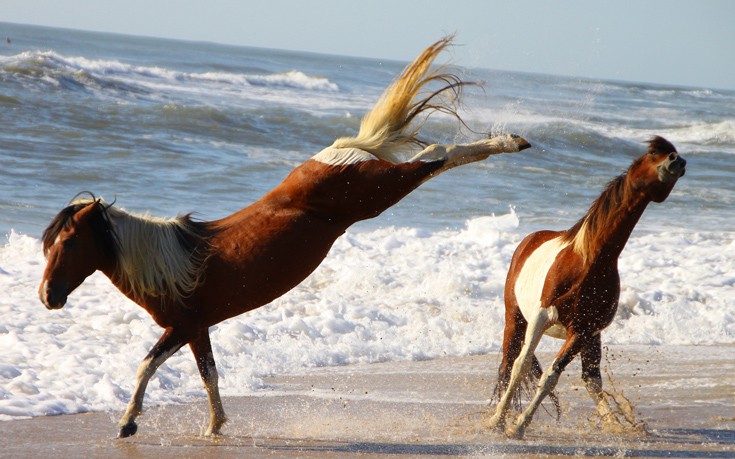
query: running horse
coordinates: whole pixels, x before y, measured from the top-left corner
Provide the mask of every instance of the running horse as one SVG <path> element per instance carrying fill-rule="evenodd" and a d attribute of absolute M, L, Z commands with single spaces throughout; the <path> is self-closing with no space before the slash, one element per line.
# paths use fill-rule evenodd
<path fill-rule="evenodd" d="M 465 83 L 444 65 L 433 67 L 436 56 L 451 44 L 452 37 L 445 37 L 424 50 L 383 93 L 374 107 L 363 117 L 357 136 L 340 138 L 293 170 L 276 188 L 251 205 L 223 219 L 208 222 L 194 221 L 187 215 L 168 220 L 132 214 L 93 197 L 73 201 L 55 217 L 43 234 L 43 250 L 48 261 L 39 290 L 40 299 L 50 310 L 63 307 L 69 294 L 96 270 L 103 272 L 122 293 L 144 308 L 165 331 L 138 368 L 136 385 L 126 410 L 119 423 L 119 438 L 136 434 L 136 419 L 141 413 L 146 386 L 160 364 L 188 343 L 197 364 L 209 400 L 210 420 L 205 435 L 219 434 L 226 419 L 218 388 L 218 377 L 208 331 L 210 326 L 273 301 L 300 283 L 321 263 L 335 240 L 354 222 L 378 216 L 425 181 L 449 169 L 496 154 L 516 152 L 531 146 L 522 138 L 507 134 L 459 145 L 427 145 L 418 138 L 422 120 L 438 111 L 461 119 L 456 111 Z M 407 161 L 399 160 L 404 153 L 417 154 Z M 440 84 L 440 88 L 429 92 L 427 84 Z"/>
<path fill-rule="evenodd" d="M 647 152 L 632 163 L 626 172 L 611 181 L 586 214 L 567 231 L 540 231 L 529 235 L 520 243 L 513 256 L 505 284 L 505 329 L 497 389 L 500 397 L 495 413 L 487 422 L 489 428 L 504 429 L 509 437 L 522 438 L 525 430 L 543 399 L 549 394 L 559 408 L 553 391 L 562 372 L 577 354 L 581 354 L 583 381 L 603 420 L 614 425 L 617 420 L 604 396 L 600 369 L 601 353 L 601 331 L 609 325 L 616 314 L 620 290 L 620 282 L 617 261 L 636 224 L 650 202 L 661 203 L 667 198 L 679 178 L 684 175 L 686 162 L 671 143 L 659 136 L 650 140 Z M 543 373 L 534 352 L 543 334 L 565 340 L 549 368 Z M 530 403 L 511 425 L 505 425 L 511 403 L 518 397 L 522 382 L 538 379 L 538 386 Z"/>

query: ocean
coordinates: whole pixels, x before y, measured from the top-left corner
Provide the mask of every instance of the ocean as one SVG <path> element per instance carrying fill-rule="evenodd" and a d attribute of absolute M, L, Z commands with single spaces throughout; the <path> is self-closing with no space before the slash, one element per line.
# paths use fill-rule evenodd
<path fill-rule="evenodd" d="M 735 343 L 735 91 L 460 68 L 465 79 L 484 82 L 484 89 L 468 89 L 462 114 L 474 132 L 516 132 L 530 141 L 535 148 L 455 169 L 428 182 L 378 218 L 356 224 L 338 239 L 324 263 L 298 287 L 267 306 L 214 326 L 211 332 L 223 396 L 260 393 L 264 376 L 319 367 L 493 353 L 500 349 L 504 319 L 502 288 L 512 252 L 523 237 L 536 229 L 566 229 L 579 219 L 608 182 L 645 150 L 644 142 L 655 134 L 668 138 L 688 161 L 687 171 L 665 203 L 649 205 L 619 260 L 623 288 L 617 318 L 603 334 L 603 343 L 666 347 Z M 13 40 L 0 46 L 0 295 L 0 420 L 31 416 L 123 409 L 133 388 L 137 366 L 162 332 L 141 308 L 124 298 L 99 272 L 71 294 L 64 310 L 48 312 L 36 294 L 44 264 L 39 237 L 54 215 L 80 191 L 90 191 L 131 211 L 167 216 L 193 212 L 202 220 L 221 218 L 246 206 L 274 187 L 295 167 L 341 136 L 356 134 L 360 118 L 407 63 L 401 62 L 84 32 L 0 23 L 0 34 Z M 180 403 L 205 397 L 196 366 L 187 348 L 166 361 L 151 381 L 145 398 L 148 404 Z M 447 117 L 435 116 L 425 126 L 423 139 L 436 143 L 463 143 L 479 137 Z M 560 343 L 551 339 L 545 349 L 555 349 Z"/>

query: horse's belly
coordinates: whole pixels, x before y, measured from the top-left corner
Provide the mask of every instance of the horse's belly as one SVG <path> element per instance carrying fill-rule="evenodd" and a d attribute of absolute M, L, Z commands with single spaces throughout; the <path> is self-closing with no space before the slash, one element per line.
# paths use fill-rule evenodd
<path fill-rule="evenodd" d="M 514 291 L 518 305 L 524 318 L 530 322 L 540 313 L 543 306 L 542 297 L 543 288 L 548 274 L 557 256 L 569 244 L 563 242 L 557 237 L 542 244 L 526 259 L 516 279 Z M 545 333 L 551 336 L 559 337 L 558 329 L 551 332 L 549 328 Z M 563 335 L 566 336 L 566 330 Z"/>

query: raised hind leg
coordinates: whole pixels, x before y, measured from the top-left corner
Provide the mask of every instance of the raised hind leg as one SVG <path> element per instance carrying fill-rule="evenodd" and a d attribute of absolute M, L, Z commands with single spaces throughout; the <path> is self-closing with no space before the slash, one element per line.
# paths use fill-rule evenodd
<path fill-rule="evenodd" d="M 515 423 L 506 430 L 506 434 L 510 437 L 515 438 L 522 438 L 526 428 L 531 421 L 535 412 L 545 397 L 551 393 L 557 384 L 560 375 L 566 367 L 580 350 L 584 340 L 578 334 L 570 333 L 567 339 L 551 365 L 542 375 L 539 381 L 537 390 L 531 402 L 526 409 L 517 419 Z"/>
<path fill-rule="evenodd" d="M 600 334 L 598 334 L 590 339 L 589 343 L 581 352 L 582 374 L 582 378 L 585 383 L 587 391 L 595 404 L 598 412 L 604 423 L 614 426 L 619 426 L 620 422 L 615 415 L 604 395 L 602 388 L 602 381 L 600 368 L 601 356 L 601 339 Z"/>
<path fill-rule="evenodd" d="M 513 396 L 528 373 L 532 363 L 533 353 L 539 342 L 549 322 L 549 318 L 545 309 L 539 308 L 538 313 L 528 323 L 522 348 L 518 356 L 514 361 L 508 385 L 499 402 L 495 413 L 486 424 L 489 429 L 503 428 L 505 424 L 505 418 L 509 409 Z"/>
<path fill-rule="evenodd" d="M 174 332 L 172 328 L 167 328 L 159 340 L 153 347 L 146 357 L 139 366 L 137 373 L 137 383 L 132 397 L 124 414 L 119 422 L 120 429 L 118 437 L 122 438 L 134 435 L 137 431 L 137 425 L 134 421 L 142 411 L 143 401 L 146 388 L 149 381 L 160 365 L 183 346 L 185 340 Z"/>
<path fill-rule="evenodd" d="M 221 428 L 227 420 L 219 393 L 218 384 L 218 374 L 212 351 L 208 330 L 204 330 L 198 339 L 190 343 L 190 347 L 194 356 L 208 396 L 210 411 L 210 422 L 207 430 L 205 436 L 217 435 L 221 433 Z"/>
<path fill-rule="evenodd" d="M 509 135 L 501 135 L 496 137 L 485 139 L 468 144 L 448 145 L 441 145 L 435 144 L 429 146 L 410 159 L 409 162 L 422 161 L 426 162 L 430 161 L 445 160 L 444 166 L 433 174 L 436 175 L 444 171 L 458 166 L 486 159 L 489 155 L 517 152 L 532 146 L 521 137 Z"/>

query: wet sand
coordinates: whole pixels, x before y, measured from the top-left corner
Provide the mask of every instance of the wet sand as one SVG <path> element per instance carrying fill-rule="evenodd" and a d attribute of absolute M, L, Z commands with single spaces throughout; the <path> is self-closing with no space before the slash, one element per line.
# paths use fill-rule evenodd
<path fill-rule="evenodd" d="M 42 417 L 0 423 L 4 439 L 0 458 L 80 457 L 201 458 L 249 457 L 377 458 L 382 457 L 500 457 L 607 456 L 622 457 L 735 458 L 735 346 L 657 347 L 614 346 L 607 350 L 603 367 L 606 371 L 604 386 L 619 401 L 629 400 L 633 406 L 635 426 L 620 434 L 602 429 L 581 381 L 579 364 L 576 360 L 562 377 L 557 388 L 562 403 L 562 418 L 557 422 L 550 405 L 538 412 L 523 440 L 509 440 L 499 433 L 481 429 L 494 385 L 498 359 L 497 354 L 412 362 L 398 362 L 311 369 L 297 374 L 266 377 L 266 387 L 255 395 L 225 398 L 224 403 L 230 419 L 221 437 L 211 439 L 200 436 L 208 417 L 205 400 L 190 404 L 151 407 L 138 420 L 139 432 L 129 439 L 116 439 L 116 423 L 122 412 L 96 413 Z M 542 364 L 549 364 L 552 354 L 540 353 Z"/>

